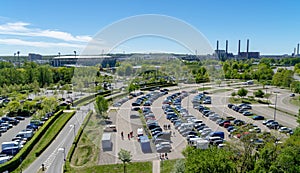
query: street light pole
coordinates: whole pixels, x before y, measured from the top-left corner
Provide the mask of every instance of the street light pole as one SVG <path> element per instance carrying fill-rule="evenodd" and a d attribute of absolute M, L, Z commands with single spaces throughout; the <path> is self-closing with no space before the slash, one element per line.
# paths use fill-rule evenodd
<path fill-rule="evenodd" d="M 274 121 L 276 121 L 276 112 L 277 98 L 277 94 L 276 92 L 275 103 L 274 116 Z"/>

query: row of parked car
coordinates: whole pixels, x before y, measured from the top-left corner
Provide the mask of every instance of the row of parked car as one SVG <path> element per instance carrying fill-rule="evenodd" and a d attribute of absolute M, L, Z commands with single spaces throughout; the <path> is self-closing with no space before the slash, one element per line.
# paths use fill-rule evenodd
<path fill-rule="evenodd" d="M 279 123 L 273 119 L 270 119 L 263 121 L 262 124 L 268 127 L 268 128 L 277 130 L 282 133 L 291 134 L 293 134 L 293 130 L 290 128 L 284 126 Z M 244 104 L 236 105 L 232 104 L 228 104 L 228 107 L 237 112 L 241 113 L 245 116 L 250 116 L 254 114 L 248 110 L 252 108 L 251 105 L 243 103 Z M 263 116 L 259 115 L 255 115 L 251 118 L 254 120 L 263 120 L 266 118 Z"/>
<path fill-rule="evenodd" d="M 0 137 L 1 135 L 1 134 L 6 132 L 10 129 L 14 127 L 13 126 L 17 125 L 19 122 L 19 121 L 24 119 L 24 117 L 21 117 L 19 116 L 14 118 L 10 117 L 2 117 L 0 121 Z"/>
<path fill-rule="evenodd" d="M 290 128 L 284 126 L 280 124 L 276 121 L 273 119 L 269 119 L 267 120 L 266 120 L 262 122 L 263 124 L 264 125 L 271 129 L 274 129 L 279 131 L 279 132 L 292 135 L 293 134 L 293 130 Z"/>
<path fill-rule="evenodd" d="M 0 163 L 4 163 L 8 161 L 9 160 L 20 151 L 23 147 L 33 136 L 35 132 L 38 128 L 44 124 L 44 122 L 48 120 L 48 118 L 52 116 L 54 112 L 50 112 L 43 116 L 41 120 L 31 120 L 29 124 L 26 127 L 26 129 L 24 129 L 17 133 L 15 137 L 12 138 L 12 141 L 4 142 L 2 144 L 2 149 L 0 157 Z M 26 118 L 22 117 L 18 117 L 19 120 L 23 120 Z M 5 119 L 10 117 L 3 117 Z M 14 118 L 9 118 L 12 119 Z"/>
<path fill-rule="evenodd" d="M 158 98 L 164 95 L 166 91 L 164 90 L 162 91 L 153 91 L 148 94 L 137 99 L 134 103 L 141 102 L 139 105 L 143 105 L 142 112 L 143 115 L 148 129 L 149 135 L 151 134 L 153 143 L 155 144 L 156 150 L 159 153 L 166 153 L 171 152 L 172 147 L 171 144 L 171 133 L 169 132 L 164 131 L 162 127 L 160 127 L 154 114 L 151 109 L 152 102 L 156 100 Z M 137 107 L 133 107 L 132 110 L 138 110 Z M 132 106 L 136 106 L 136 104 L 132 104 Z"/>
<path fill-rule="evenodd" d="M 189 113 L 187 109 L 183 108 L 181 105 L 181 100 L 189 95 L 186 91 L 181 93 L 176 93 L 172 95 L 167 97 L 163 102 L 162 110 L 163 109 L 167 119 L 174 124 L 175 129 L 177 129 L 182 136 L 186 138 L 187 142 L 191 145 L 203 149 L 207 149 L 209 144 L 214 145 L 223 145 L 224 139 L 224 132 L 219 131 L 215 132 L 210 128 L 201 120 L 198 119 Z"/>
<path fill-rule="evenodd" d="M 261 131 L 261 130 L 257 125 L 250 123 L 246 123 L 245 121 L 231 117 L 233 116 L 222 117 L 216 113 L 212 111 L 208 108 L 202 105 L 198 105 L 200 106 L 194 106 L 194 108 L 198 110 L 202 113 L 203 117 L 208 117 L 209 119 L 209 120 L 213 121 L 220 126 L 225 128 L 230 134 L 236 133 L 238 125 L 239 126 L 245 126 L 248 131 L 246 133 L 250 133 L 251 132 L 256 133 L 260 133 Z M 238 132 L 237 132 L 236 137 L 239 138 L 245 133 L 240 133 Z M 246 106 L 248 111 L 250 109 L 249 105 L 245 105 Z M 244 106 L 244 105 L 240 105 L 241 107 Z"/>

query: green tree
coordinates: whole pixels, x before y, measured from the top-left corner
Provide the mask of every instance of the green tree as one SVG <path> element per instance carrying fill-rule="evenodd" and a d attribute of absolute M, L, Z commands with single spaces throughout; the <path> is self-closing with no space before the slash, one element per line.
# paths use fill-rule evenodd
<path fill-rule="evenodd" d="M 179 159 L 181 160 L 177 160 L 172 171 L 172 173 L 184 173 L 185 171 L 185 160 L 183 159 Z"/>
<path fill-rule="evenodd" d="M 9 102 L 6 107 L 7 107 L 7 108 L 11 115 L 15 115 L 21 107 L 21 105 L 19 101 L 14 100 L 14 101 Z"/>
<path fill-rule="evenodd" d="M 125 149 L 121 149 L 118 153 L 118 156 L 119 160 L 123 162 L 123 167 L 124 173 L 126 173 L 126 163 L 130 163 L 131 162 L 131 158 L 132 156 L 130 152 L 131 151 L 123 150 Z"/>
<path fill-rule="evenodd" d="M 233 161 L 234 153 L 233 153 L 229 150 L 218 149 L 217 147 L 212 147 L 209 149 L 203 150 L 190 147 L 188 147 L 184 152 L 185 158 L 186 156 L 185 165 L 185 173 L 210 173 L 223 172 L 232 173 L 237 172 L 235 162 Z"/>
<path fill-rule="evenodd" d="M 109 106 L 108 105 L 108 101 L 102 96 L 97 96 L 95 102 L 95 109 L 97 113 L 99 116 L 103 116 L 103 113 L 107 111 Z"/>
<path fill-rule="evenodd" d="M 265 93 L 261 90 L 260 89 L 256 91 L 255 90 L 254 95 L 256 97 L 263 98 Z"/>
<path fill-rule="evenodd" d="M 248 90 L 247 90 L 243 88 L 242 88 L 238 90 L 237 95 L 241 96 L 239 97 L 244 97 L 248 94 Z"/>

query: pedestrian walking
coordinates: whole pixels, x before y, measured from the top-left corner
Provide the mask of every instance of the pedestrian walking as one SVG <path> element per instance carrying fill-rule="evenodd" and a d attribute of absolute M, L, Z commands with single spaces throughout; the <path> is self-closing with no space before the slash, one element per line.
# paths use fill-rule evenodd
<path fill-rule="evenodd" d="M 168 156 L 166 152 L 165 154 L 165 158 L 168 159 Z"/>
<path fill-rule="evenodd" d="M 171 128 L 169 123 L 168 126 L 169 131 Z"/>
<path fill-rule="evenodd" d="M 173 131 L 173 135 L 175 138 L 175 131 Z"/>
<path fill-rule="evenodd" d="M 124 139 L 124 135 L 122 130 L 121 135 L 122 141 Z"/>
<path fill-rule="evenodd" d="M 128 138 L 130 141 L 130 134 L 128 134 Z"/>
<path fill-rule="evenodd" d="M 131 138 L 133 138 L 133 131 L 131 131 L 130 134 Z"/>

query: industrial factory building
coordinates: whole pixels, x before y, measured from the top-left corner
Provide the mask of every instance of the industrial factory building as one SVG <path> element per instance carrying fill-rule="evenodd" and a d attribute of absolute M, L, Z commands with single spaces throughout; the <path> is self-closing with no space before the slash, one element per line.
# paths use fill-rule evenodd
<path fill-rule="evenodd" d="M 215 52 L 216 56 L 218 56 L 220 60 L 233 59 L 233 58 L 238 59 L 244 59 L 255 58 L 259 58 L 260 56 L 260 52 L 250 52 L 249 49 L 249 39 L 247 39 L 247 45 L 246 52 L 241 52 L 241 40 L 238 41 L 238 50 L 237 55 L 233 55 L 233 53 L 229 53 L 228 50 L 228 40 L 226 40 L 226 45 L 225 50 L 223 50 L 219 49 L 219 42 L 217 39 L 217 46 Z"/>

